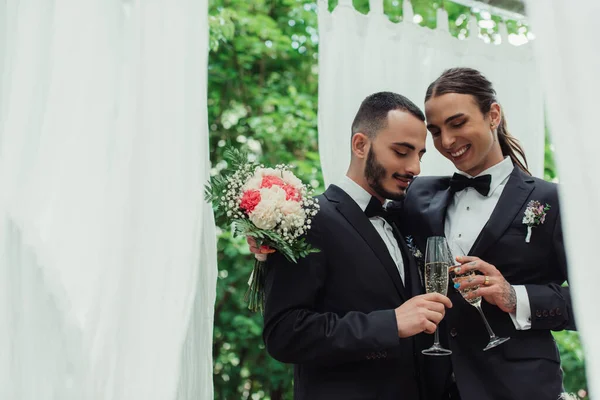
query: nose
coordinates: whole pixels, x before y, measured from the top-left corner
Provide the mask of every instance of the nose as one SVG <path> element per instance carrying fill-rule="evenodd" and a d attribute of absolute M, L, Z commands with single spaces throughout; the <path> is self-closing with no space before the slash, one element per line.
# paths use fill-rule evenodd
<path fill-rule="evenodd" d="M 420 174 L 420 166 L 421 164 L 420 159 L 418 155 L 414 154 L 414 157 L 411 157 L 411 161 L 407 164 L 406 173 L 411 175 L 416 176 Z"/>
<path fill-rule="evenodd" d="M 455 142 L 455 137 L 451 134 L 446 131 L 442 131 L 440 135 L 441 135 L 441 141 L 443 148 L 447 150 L 452 148 Z"/>

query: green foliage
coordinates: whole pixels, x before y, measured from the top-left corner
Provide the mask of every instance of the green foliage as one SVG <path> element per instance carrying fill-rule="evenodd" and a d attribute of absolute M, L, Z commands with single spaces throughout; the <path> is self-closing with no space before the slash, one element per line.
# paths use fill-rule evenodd
<path fill-rule="evenodd" d="M 558 332 L 552 332 L 560 350 L 561 362 L 564 374 L 564 385 L 568 393 L 583 394 L 587 389 L 584 359 L 584 355 L 578 333 L 571 331 L 562 331 Z M 589 399 L 585 395 L 584 399 Z"/>
<path fill-rule="evenodd" d="M 228 144 L 248 151 L 250 159 L 267 165 L 290 164 L 295 167 L 294 172 L 303 182 L 310 182 L 318 193 L 324 189 L 318 154 L 317 121 L 318 47 L 316 2 L 307 0 L 210 0 L 210 30 L 209 83 L 208 98 L 212 165 L 214 174 L 228 167 L 223 153 Z M 260 313 L 249 313 L 243 299 L 254 260 L 242 238 L 234 238 L 229 227 L 220 224 L 218 247 L 219 273 L 213 348 L 215 399 L 292 399 L 292 369 L 268 357 L 261 336 L 263 322 Z M 448 1 L 412 0 L 416 20 L 424 26 L 435 28 L 437 9 L 443 4 L 449 15 L 451 33 L 461 38 L 468 37 L 469 8 Z M 556 335 L 563 359 L 566 389 L 572 393 L 586 387 L 577 333 L 561 332 Z M 402 0 L 384 0 L 384 10 L 392 22 L 402 21 Z M 546 148 L 546 178 L 553 180 L 556 176 L 550 144 Z M 491 17 L 496 24 L 480 32 L 487 40 L 496 41 L 499 18 Z M 508 32 L 526 35 L 527 27 L 517 22 L 507 21 Z M 354 7 L 362 13 L 369 12 L 368 0 L 354 0 Z M 330 0 L 330 9 L 334 8 L 338 1 Z M 478 20 L 485 19 L 486 15 L 476 14 Z"/>

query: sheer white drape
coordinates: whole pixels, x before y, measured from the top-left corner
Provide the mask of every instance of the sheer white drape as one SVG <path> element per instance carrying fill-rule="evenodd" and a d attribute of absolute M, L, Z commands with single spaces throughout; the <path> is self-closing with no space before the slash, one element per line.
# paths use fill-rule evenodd
<path fill-rule="evenodd" d="M 362 15 L 353 8 L 351 0 L 340 0 L 333 12 L 328 12 L 326 0 L 319 0 L 319 32 L 320 36 L 319 69 L 319 143 L 323 173 L 327 184 L 333 183 L 345 173 L 350 157 L 351 122 L 361 102 L 368 95 L 377 91 L 388 90 L 403 94 L 422 107 L 427 86 L 445 69 L 457 66 L 468 66 L 480 70 L 494 83 L 500 102 L 504 108 L 509 129 L 523 143 L 532 173 L 537 176 L 543 176 L 544 138 L 543 100 L 529 44 L 518 47 L 508 44 L 505 27 L 501 45 L 488 45 L 478 38 L 477 22 L 471 19 L 469 40 L 458 40 L 449 35 L 447 14 L 440 10 L 438 17 L 438 28 L 434 30 L 414 25 L 412 7 L 408 0 L 404 2 L 404 22 L 397 24 L 390 22 L 384 14 L 382 0 L 370 0 L 370 14 Z M 436 152 L 429 137 L 429 151 L 422 165 L 422 175 L 450 174 L 454 169 L 452 164 Z"/>
<path fill-rule="evenodd" d="M 595 399 L 600 390 L 600 342 L 597 337 L 600 327 L 597 309 L 597 284 L 600 280 L 600 270 L 594 265 L 598 245 L 600 218 L 597 208 L 600 203 L 600 191 L 598 157 L 600 138 L 597 133 L 598 127 L 597 107 L 600 90 L 600 50 L 598 46 L 597 19 L 600 14 L 600 3 L 594 0 L 582 1 L 576 4 L 567 0 L 555 0 L 547 2 L 529 0 L 526 5 L 532 26 L 538 37 L 534 43 L 535 52 L 545 90 L 549 121 L 556 150 L 557 165 L 560 178 L 563 223 L 570 268 L 570 279 L 578 326 L 585 350 L 589 388 Z"/>
<path fill-rule="evenodd" d="M 209 171 L 206 96 L 208 37 L 206 0 L 159 0 L 139 1 L 105 0 L 4 0 L 0 2 L 0 343 L 0 399 L 55 400 L 212 399 L 212 331 L 216 276 L 215 228 L 211 208 L 202 200 L 202 188 Z"/>

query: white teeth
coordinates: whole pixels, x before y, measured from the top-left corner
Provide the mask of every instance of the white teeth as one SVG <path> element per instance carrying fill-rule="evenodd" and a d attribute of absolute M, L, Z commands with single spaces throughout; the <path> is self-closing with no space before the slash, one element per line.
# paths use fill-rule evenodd
<path fill-rule="evenodd" d="M 451 153 L 452 157 L 459 157 L 465 153 L 467 151 L 468 147 L 469 146 L 465 146 L 458 151 L 454 153 Z"/>

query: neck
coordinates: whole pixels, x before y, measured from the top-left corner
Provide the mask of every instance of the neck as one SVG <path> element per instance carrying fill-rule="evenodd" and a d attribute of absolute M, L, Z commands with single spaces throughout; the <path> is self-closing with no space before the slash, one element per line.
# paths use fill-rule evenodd
<path fill-rule="evenodd" d="M 346 174 L 347 177 L 356 183 L 360 186 L 372 196 L 376 198 L 383 204 L 386 200 L 380 196 L 372 189 L 364 175 L 364 170 L 359 170 L 350 166 Z"/>
<path fill-rule="evenodd" d="M 504 156 L 500 148 L 491 151 L 486 158 L 482 163 L 467 171 L 462 171 L 472 176 L 476 176 L 488 169 L 500 163 L 504 160 Z"/>

